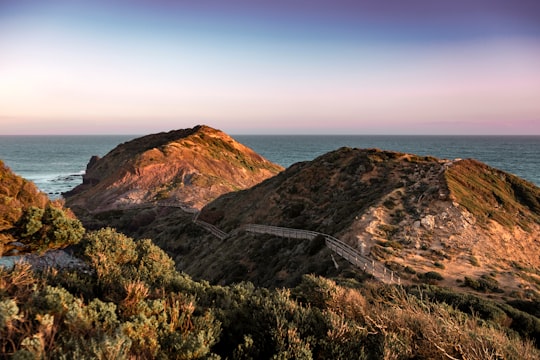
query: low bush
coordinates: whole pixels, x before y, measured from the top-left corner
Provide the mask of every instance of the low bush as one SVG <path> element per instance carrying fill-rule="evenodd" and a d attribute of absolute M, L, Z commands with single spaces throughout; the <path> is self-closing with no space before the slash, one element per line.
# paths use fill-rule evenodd
<path fill-rule="evenodd" d="M 14 231 L 18 239 L 27 246 L 27 250 L 42 252 L 51 249 L 61 248 L 70 245 L 77 244 L 81 239 L 85 231 L 80 221 L 71 216 L 63 210 L 49 204 L 44 209 L 32 206 L 26 209 L 16 225 Z"/>
<path fill-rule="evenodd" d="M 423 274 L 418 274 L 416 275 L 420 278 L 418 279 L 424 280 L 429 283 L 433 283 L 444 280 L 444 277 L 438 272 L 434 271 L 430 271 Z"/>
<path fill-rule="evenodd" d="M 440 288 L 435 286 L 423 285 L 425 286 L 413 288 L 409 291 L 416 296 L 420 296 L 431 301 L 443 302 L 452 306 L 465 313 L 478 316 L 480 319 L 494 323 L 498 326 L 507 326 L 518 333 L 523 337 L 534 341 L 540 347 L 540 319 L 532 315 L 517 309 L 509 305 L 497 303 L 493 301 L 481 298 L 475 295 L 455 292 L 449 289 Z"/>
<path fill-rule="evenodd" d="M 490 276 L 486 275 L 482 275 L 479 279 L 474 279 L 469 277 L 465 277 L 463 285 L 471 288 L 478 291 L 483 292 L 493 292 L 500 293 L 504 291 L 499 288 L 499 282 L 494 278 Z"/>
<path fill-rule="evenodd" d="M 312 275 L 304 276 L 300 284 L 291 290 L 258 288 L 249 282 L 227 286 L 212 285 L 204 281 L 194 281 L 188 276 L 175 271 L 171 259 L 149 240 L 135 241 L 110 228 L 86 234 L 81 246 L 92 271 L 84 275 L 64 272 L 35 273 L 27 266 L 17 266 L 10 272 L 0 269 L 0 358 L 29 359 L 216 359 L 220 358 L 267 359 L 346 359 L 353 358 L 372 359 L 407 358 L 429 359 L 456 358 L 482 359 L 496 353 L 500 358 L 537 359 L 540 353 L 529 341 L 524 341 L 508 330 L 508 324 L 525 338 L 535 339 L 539 332 L 538 319 L 508 305 L 502 306 L 471 296 L 454 293 L 432 286 L 425 286 L 408 289 L 370 282 L 362 284 L 354 281 L 336 281 Z"/>

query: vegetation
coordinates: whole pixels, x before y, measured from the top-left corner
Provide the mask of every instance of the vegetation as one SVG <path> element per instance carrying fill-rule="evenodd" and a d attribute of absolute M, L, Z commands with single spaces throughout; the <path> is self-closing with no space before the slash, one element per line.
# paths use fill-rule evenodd
<path fill-rule="evenodd" d="M 34 184 L 14 174 L 0 160 L 0 256 L 14 249 L 20 252 L 40 252 L 49 249 L 59 248 L 78 243 L 85 231 L 80 221 L 68 210 L 63 208 L 62 202 L 50 202 L 46 195 L 38 191 Z"/>
<path fill-rule="evenodd" d="M 59 205 L 33 197 L 29 184 L 17 179 L 13 182 L 0 182 L 0 206 L 14 211 L 3 217 L 0 240 L 8 245 L 15 239 L 29 250 L 43 250 L 78 243 L 74 251 L 87 265 L 74 270 L 51 270 L 39 272 L 26 265 L 17 265 L 10 272 L 0 267 L 0 359 L 287 359 L 291 358 L 314 359 L 540 359 L 540 320 L 538 316 L 538 299 L 502 303 L 434 286 L 445 279 L 438 271 L 419 272 L 392 260 L 393 255 L 405 252 L 407 243 L 398 235 L 400 227 L 396 221 L 378 226 L 381 238 L 371 249 L 371 255 L 387 260 L 388 267 L 427 284 L 408 287 L 392 286 L 371 282 L 330 256 L 323 236 L 306 241 L 240 234 L 225 240 L 210 240 L 191 220 L 191 216 L 177 209 L 156 208 L 102 213 L 87 223 L 94 231 L 86 232 L 77 219 Z M 425 173 L 439 174 L 437 167 L 426 162 L 434 159 L 410 156 L 405 164 L 387 160 L 397 160 L 403 155 L 372 150 L 361 153 L 345 148 L 318 159 L 315 167 L 297 164 L 276 177 L 275 184 L 263 183 L 254 190 L 275 187 L 279 196 L 262 196 L 269 204 L 258 206 L 250 192 L 242 192 L 244 210 L 241 206 L 217 207 L 203 214 L 205 220 L 219 221 L 225 230 L 237 228 L 241 212 L 279 224 L 337 233 L 356 220 L 361 211 L 380 203 L 380 193 L 391 194 L 383 205 L 388 210 L 405 212 L 421 219 L 411 198 L 439 198 L 441 189 L 413 180 Z M 489 205 L 462 203 L 482 221 L 498 220 L 497 211 L 527 213 L 525 206 L 538 212 L 538 197 L 530 194 L 527 184 L 511 178 L 507 181 L 498 173 L 462 176 L 466 169 L 455 166 L 447 175 L 453 196 L 467 198 L 473 190 Z M 462 285 L 484 293 L 501 292 L 493 272 L 476 279 L 465 277 Z M 175 263 L 162 249 L 175 253 L 177 262 L 185 261 L 182 268 L 192 270 L 197 265 L 199 274 L 217 274 L 212 281 L 196 281 L 176 269 Z M 216 157 L 232 146 L 201 135 L 198 140 L 208 145 Z M 445 251 L 433 251 L 433 266 L 442 271 Z M 141 239 L 137 241 L 110 227 L 101 228 L 114 220 L 124 230 Z M 149 150 L 158 146 L 158 137 L 149 137 Z M 341 158 L 339 172 L 326 164 Z M 411 182 L 410 189 L 398 194 L 395 188 Z M 415 176 L 409 179 L 395 177 L 401 170 Z M 287 176 L 301 171 L 302 178 L 293 179 Z M 481 192 L 488 184 L 494 185 L 490 193 Z M 154 161 L 158 155 L 157 150 L 147 161 Z M 160 241 L 161 248 L 145 237 Z M 169 189 L 164 186 L 162 196 L 167 197 Z M 260 284 L 287 288 L 263 288 Z M 199 143 L 191 138 L 188 148 Z M 259 283 L 240 282 L 252 278 Z M 471 255 L 471 263 L 480 263 Z"/>
<path fill-rule="evenodd" d="M 4 232 L 13 228 L 15 222 L 19 219 L 22 214 L 23 208 L 29 206 L 35 206 L 43 208 L 48 201 L 47 197 L 38 191 L 34 184 L 16 175 L 0 160 L 0 232 Z"/>
<path fill-rule="evenodd" d="M 420 278 L 418 279 L 422 279 L 431 284 L 435 283 L 444 279 L 442 275 L 438 272 L 434 271 L 429 271 L 423 274 L 418 274 L 416 275 Z"/>
<path fill-rule="evenodd" d="M 445 173 L 449 189 L 458 202 L 474 215 L 484 226 L 489 220 L 493 220 L 509 228 L 515 225 L 519 225 L 525 230 L 529 230 L 528 221 L 540 223 L 540 189 L 532 184 L 513 175 L 504 173 L 474 160 L 465 160 L 453 164 Z"/>
<path fill-rule="evenodd" d="M 538 333 L 538 318 L 520 311 L 508 305 L 500 305 L 468 295 L 447 292 L 435 287 L 405 289 L 370 283 L 361 284 L 351 280 L 335 281 L 307 274 L 300 284 L 291 290 L 258 288 L 247 282 L 224 287 L 196 281 L 175 270 L 173 261 L 149 240 L 136 241 L 110 228 L 87 233 L 79 246 L 79 255 L 88 261 L 91 271 L 51 271 L 38 274 L 25 265 L 18 265 L 10 272 L 0 269 L 0 350 L 2 358 L 23 359 L 166 359 L 228 358 L 233 359 L 345 358 L 376 359 L 514 358 L 533 359 L 540 356 L 532 341 Z"/>
<path fill-rule="evenodd" d="M 499 288 L 499 284 L 497 280 L 490 276 L 486 275 L 482 275 L 480 278 L 476 279 L 471 278 L 466 276 L 464 279 L 464 286 L 467 286 L 475 290 L 482 292 L 496 292 L 500 293 L 504 291 Z"/>
<path fill-rule="evenodd" d="M 31 207 L 25 210 L 21 218 L 18 222 L 14 230 L 17 234 L 18 239 L 26 245 L 26 250 L 42 252 L 49 249 L 59 248 L 78 243 L 82 237 L 85 231 L 80 221 L 72 217 L 66 212 L 49 204 L 43 209 L 36 207 Z"/>

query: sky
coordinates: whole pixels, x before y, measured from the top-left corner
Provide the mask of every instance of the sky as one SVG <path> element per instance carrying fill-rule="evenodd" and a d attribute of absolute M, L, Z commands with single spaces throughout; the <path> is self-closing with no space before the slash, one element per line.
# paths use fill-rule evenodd
<path fill-rule="evenodd" d="M 23 134 L 145 134 L 206 124 L 232 134 L 375 134 L 540 135 L 540 0 L 464 0 L 444 1 L 422 0 L 271 0 L 199 0 L 195 1 L 135 0 L 0 0 L 0 135 Z"/>

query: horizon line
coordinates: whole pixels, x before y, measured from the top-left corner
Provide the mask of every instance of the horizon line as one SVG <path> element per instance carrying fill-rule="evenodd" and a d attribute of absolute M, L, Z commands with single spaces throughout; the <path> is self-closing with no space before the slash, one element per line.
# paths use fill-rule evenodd
<path fill-rule="evenodd" d="M 536 137 L 540 136 L 540 133 L 536 134 L 467 134 L 442 134 L 438 133 L 428 134 L 416 134 L 412 133 L 408 134 L 397 134 L 393 133 L 389 134 L 378 133 L 374 134 L 364 133 L 348 133 L 350 134 L 340 133 L 321 134 L 319 133 L 230 133 L 220 130 L 221 131 L 230 136 L 315 136 L 319 137 L 330 136 L 373 136 L 377 137 L 386 136 L 406 136 L 429 137 L 442 137 L 446 136 L 457 137 Z M 0 134 L 0 137 L 22 137 L 26 136 L 30 137 L 47 136 L 143 136 L 168 132 L 178 130 L 177 128 L 173 130 L 144 133 L 91 133 L 87 134 L 79 133 L 70 133 L 64 134 L 60 133 L 42 134 Z"/>

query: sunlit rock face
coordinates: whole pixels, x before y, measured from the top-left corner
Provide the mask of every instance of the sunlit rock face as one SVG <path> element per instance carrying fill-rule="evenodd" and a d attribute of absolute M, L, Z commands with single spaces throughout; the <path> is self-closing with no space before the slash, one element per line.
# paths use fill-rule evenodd
<path fill-rule="evenodd" d="M 272 163 L 221 131 L 203 125 L 191 128 L 144 136 L 119 145 L 102 158 L 92 157 L 83 179 L 83 183 L 65 195 L 67 204 L 74 209 L 96 212 L 157 203 L 174 203 L 193 208 L 200 208 L 210 201 L 222 194 L 247 188 L 282 171 L 280 166 Z"/>

